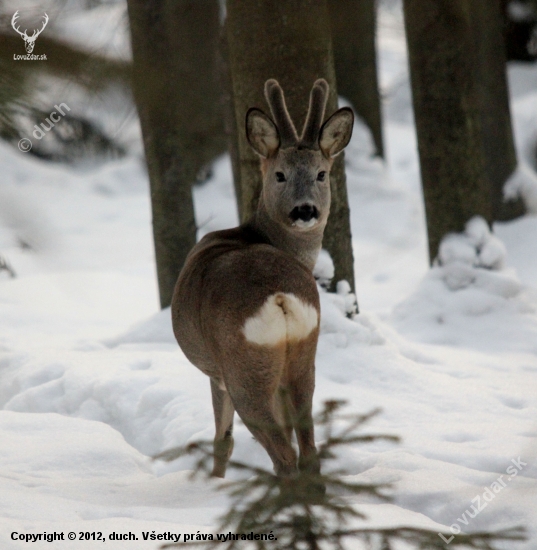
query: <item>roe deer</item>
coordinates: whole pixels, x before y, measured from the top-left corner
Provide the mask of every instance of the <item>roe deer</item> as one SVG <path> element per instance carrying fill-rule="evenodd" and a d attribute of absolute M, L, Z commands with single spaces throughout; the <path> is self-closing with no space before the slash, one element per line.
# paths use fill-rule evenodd
<path fill-rule="evenodd" d="M 322 126 L 328 91 L 328 83 L 321 78 L 313 84 L 306 121 L 300 139 L 286 108 L 283 92 L 277 81 L 269 79 L 265 85 L 265 95 L 274 119 L 258 109 L 250 108 L 246 116 L 246 135 L 251 146 L 260 157 L 263 187 L 257 210 L 251 219 L 238 227 L 208 234 L 192 249 L 179 276 L 172 301 L 172 314 L 174 333 L 181 348 L 189 360 L 210 378 L 216 428 L 213 476 L 223 477 L 233 447 L 232 428 L 235 409 L 255 438 L 267 450 L 278 476 L 290 476 L 297 471 L 297 455 L 290 441 L 294 427 L 300 451 L 298 467 L 316 473 L 320 470 L 314 439 L 312 404 L 320 310 L 318 290 L 312 271 L 321 246 L 330 206 L 330 188 L 329 173 L 334 157 L 345 148 L 351 137 L 354 117 L 351 108 L 338 109 Z"/>

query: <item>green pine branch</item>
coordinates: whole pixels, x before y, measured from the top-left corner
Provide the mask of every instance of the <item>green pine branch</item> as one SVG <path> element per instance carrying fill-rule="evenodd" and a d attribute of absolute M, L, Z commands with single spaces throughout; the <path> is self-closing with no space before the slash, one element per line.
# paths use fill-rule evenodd
<path fill-rule="evenodd" d="M 352 503 L 349 497 L 361 496 L 379 502 L 389 502 L 393 499 L 387 491 L 393 487 L 386 484 L 353 482 L 345 478 L 347 472 L 341 469 L 330 470 L 326 464 L 337 457 L 336 450 L 354 445 L 384 440 L 398 442 L 395 436 L 361 433 L 365 424 L 379 413 L 378 409 L 362 416 L 340 414 L 343 401 L 328 401 L 314 420 L 322 442 L 317 448 L 322 467 L 320 474 L 302 471 L 289 478 L 281 478 L 266 469 L 231 459 L 227 468 L 246 474 L 243 479 L 224 484 L 221 489 L 226 491 L 230 500 L 229 508 L 220 518 L 216 533 L 263 534 L 272 533 L 277 540 L 234 540 L 165 544 L 162 549 L 193 545 L 209 549 L 217 547 L 226 550 L 245 548 L 280 550 L 344 550 L 347 542 L 359 540 L 372 550 L 394 550 L 397 544 L 405 543 L 414 550 L 457 549 L 496 550 L 495 544 L 501 541 L 525 541 L 525 532 L 521 527 L 493 532 L 461 533 L 447 543 L 433 530 L 402 526 L 390 528 L 350 527 L 352 520 L 367 519 Z M 169 461 L 188 455 L 197 457 L 192 476 L 210 477 L 213 455 L 212 442 L 198 442 L 179 449 L 169 450 L 156 457 Z M 325 493 L 317 489 L 321 486 L 327 488 Z M 445 537 L 448 541 L 452 533 L 445 533 Z"/>

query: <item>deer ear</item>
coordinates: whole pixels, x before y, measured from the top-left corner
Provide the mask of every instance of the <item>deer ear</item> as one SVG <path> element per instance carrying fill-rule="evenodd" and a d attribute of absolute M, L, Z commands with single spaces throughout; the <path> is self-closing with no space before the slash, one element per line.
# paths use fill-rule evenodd
<path fill-rule="evenodd" d="M 335 112 L 322 126 L 319 135 L 319 146 L 326 157 L 331 158 L 339 154 L 348 144 L 351 138 L 353 129 L 354 117 L 352 109 L 345 107 Z"/>
<path fill-rule="evenodd" d="M 277 128 L 272 120 L 259 109 L 255 108 L 248 109 L 246 117 L 246 135 L 249 143 L 256 153 L 265 158 L 272 156 L 278 149 L 280 145 L 280 137 Z"/>

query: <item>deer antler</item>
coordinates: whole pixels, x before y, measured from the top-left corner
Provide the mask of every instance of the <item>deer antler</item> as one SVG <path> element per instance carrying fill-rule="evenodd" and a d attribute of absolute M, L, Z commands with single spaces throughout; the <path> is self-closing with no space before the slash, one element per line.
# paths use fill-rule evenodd
<path fill-rule="evenodd" d="M 44 15 L 44 21 L 41 29 L 39 30 L 35 29 L 30 39 L 31 40 L 35 40 L 44 29 L 46 26 L 48 22 L 49 18 L 46 12 Z"/>
<path fill-rule="evenodd" d="M 319 79 L 315 81 L 310 94 L 310 100 L 308 112 L 306 120 L 300 141 L 300 145 L 312 149 L 319 149 L 318 139 L 328 97 L 329 86 L 325 79 Z"/>
<path fill-rule="evenodd" d="M 11 23 L 14 30 L 21 35 L 24 39 L 28 39 L 28 37 L 26 33 L 26 28 L 24 32 L 21 32 L 18 27 L 15 26 L 18 18 L 19 11 L 17 10 L 13 16 L 12 19 Z"/>
<path fill-rule="evenodd" d="M 296 145 L 298 141 L 297 132 L 288 112 L 285 101 L 283 91 L 278 82 L 273 79 L 268 79 L 265 84 L 265 95 L 275 122 L 279 132 L 281 141 L 281 147 L 284 148 Z"/>

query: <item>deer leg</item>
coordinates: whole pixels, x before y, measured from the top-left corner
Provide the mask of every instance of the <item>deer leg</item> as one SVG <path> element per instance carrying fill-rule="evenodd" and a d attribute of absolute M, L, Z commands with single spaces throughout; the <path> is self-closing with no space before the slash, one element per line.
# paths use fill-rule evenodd
<path fill-rule="evenodd" d="M 241 407 L 237 407 L 237 411 L 249 429 L 256 439 L 265 449 L 269 455 L 273 463 L 275 473 L 279 476 L 284 477 L 291 476 L 295 474 L 297 470 L 297 458 L 296 453 L 289 441 L 284 429 L 279 425 L 273 412 L 270 407 L 259 406 L 255 411 L 250 410 L 246 411 L 241 415 Z"/>
<path fill-rule="evenodd" d="M 311 400 L 313 392 L 304 391 L 304 388 L 293 384 L 291 388 L 292 401 L 296 412 L 295 421 L 295 429 L 300 452 L 299 461 L 299 470 L 307 470 L 316 473 L 320 473 L 320 466 L 317 454 L 314 437 L 314 429 L 312 417 L 312 405 Z"/>
<path fill-rule="evenodd" d="M 280 386 L 275 396 L 275 410 L 277 421 L 283 429 L 288 441 L 291 443 L 294 426 L 294 407 L 289 394 L 289 389 L 286 387 Z"/>
<path fill-rule="evenodd" d="M 314 439 L 314 428 L 312 416 L 312 403 L 315 384 L 315 368 L 314 363 L 316 346 L 306 339 L 292 346 L 289 352 L 288 363 L 289 383 L 289 396 L 292 404 L 294 425 L 300 452 L 298 465 L 300 470 L 305 470 L 314 473 L 320 473 L 320 465 Z"/>
<path fill-rule="evenodd" d="M 299 470 L 305 473 L 311 481 L 309 483 L 309 489 L 312 495 L 319 497 L 321 501 L 326 492 L 326 488 L 324 483 L 320 477 L 320 461 L 315 444 L 314 433 L 314 426 L 312 416 L 312 400 L 314 388 L 314 369 L 313 364 L 311 369 L 301 377 L 290 380 L 290 395 L 295 412 L 294 419 L 295 427 L 300 453 L 298 463 Z"/>
<path fill-rule="evenodd" d="M 297 457 L 284 428 L 279 424 L 279 416 L 276 411 L 277 401 L 275 394 L 276 390 L 271 392 L 269 388 L 262 395 L 254 384 L 244 384 L 239 387 L 235 386 L 229 390 L 236 410 L 239 415 L 255 438 L 265 449 L 273 462 L 275 474 L 282 477 L 291 476 L 297 472 Z"/>
<path fill-rule="evenodd" d="M 234 410 L 233 404 L 227 391 L 221 388 L 221 382 L 211 377 L 211 388 L 216 430 L 214 441 L 214 464 L 211 476 L 224 478 L 227 464 L 233 449 L 233 439 L 232 435 Z"/>

